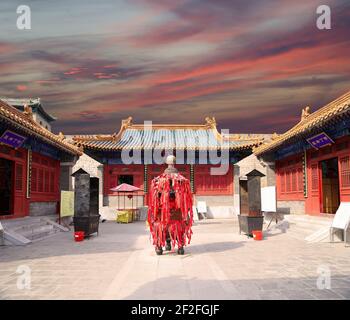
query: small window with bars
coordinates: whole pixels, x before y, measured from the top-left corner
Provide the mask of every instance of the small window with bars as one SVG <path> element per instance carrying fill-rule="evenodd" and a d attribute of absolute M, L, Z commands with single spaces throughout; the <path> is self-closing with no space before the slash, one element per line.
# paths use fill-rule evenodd
<path fill-rule="evenodd" d="M 23 165 L 19 164 L 16 164 L 15 170 L 16 174 L 15 183 L 15 187 L 16 191 L 22 191 L 23 189 Z"/>
<path fill-rule="evenodd" d="M 340 159 L 340 167 L 341 183 L 341 187 L 344 188 L 349 188 L 350 186 L 350 160 L 349 156 L 347 156 Z"/>
<path fill-rule="evenodd" d="M 318 170 L 318 166 L 319 165 L 315 164 L 311 166 L 311 189 L 313 190 L 317 190 L 319 185 Z"/>

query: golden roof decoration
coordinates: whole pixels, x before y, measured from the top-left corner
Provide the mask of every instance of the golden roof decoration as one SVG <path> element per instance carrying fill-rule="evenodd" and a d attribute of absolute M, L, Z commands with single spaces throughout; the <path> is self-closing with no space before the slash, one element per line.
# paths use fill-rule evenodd
<path fill-rule="evenodd" d="M 216 121 L 215 117 L 207 117 L 205 118 L 206 124 L 209 128 L 216 128 Z"/>
<path fill-rule="evenodd" d="M 216 119 L 213 117 L 205 117 L 205 124 L 151 124 L 152 134 L 145 133 L 148 129 L 147 124 L 134 124 L 131 116 L 126 119 L 122 120 L 120 129 L 118 133 L 109 134 L 75 136 L 72 138 L 75 144 L 82 144 L 84 147 L 97 150 L 109 150 L 107 151 L 120 150 L 123 148 L 131 148 L 136 149 L 149 148 L 154 143 L 150 139 L 157 130 L 167 130 L 168 132 L 165 140 L 172 145 L 173 141 L 178 141 L 189 135 L 192 139 L 194 135 L 199 134 L 200 136 L 209 138 L 210 144 L 207 148 L 212 148 L 216 149 L 220 146 L 234 150 L 245 149 L 251 149 L 252 146 L 261 144 L 264 140 L 264 135 L 232 134 L 222 134 L 218 132 L 216 125 Z M 205 148 L 200 141 L 195 145 L 189 145 L 187 144 L 179 146 L 176 142 L 176 148 L 180 149 L 184 148 L 189 150 L 195 148 L 200 149 Z M 141 131 L 142 139 L 130 139 L 133 130 Z M 227 142 L 226 144 L 222 145 L 223 142 Z"/>
<path fill-rule="evenodd" d="M 129 127 L 132 125 L 132 120 L 133 120 L 131 116 L 130 115 L 127 119 L 123 119 L 122 122 L 122 126 Z"/>
<path fill-rule="evenodd" d="M 33 114 L 32 107 L 26 104 L 25 103 L 24 108 L 23 114 L 27 116 L 32 119 L 33 119 Z"/>
<path fill-rule="evenodd" d="M 65 135 L 61 132 L 59 132 L 58 137 L 62 140 L 66 139 L 65 138 Z"/>
<path fill-rule="evenodd" d="M 307 106 L 303 109 L 302 110 L 301 117 L 301 121 L 304 121 L 311 113 L 311 108 L 308 106 Z"/>
<path fill-rule="evenodd" d="M 274 132 L 271 137 L 271 140 L 275 140 L 280 136 L 275 132 Z"/>
<path fill-rule="evenodd" d="M 322 126 L 331 120 L 339 117 L 346 113 L 350 113 L 350 90 L 348 92 L 314 112 L 312 113 L 308 110 L 304 109 L 304 119 L 297 124 L 286 132 L 273 139 L 270 143 L 264 144 L 258 147 L 255 151 L 255 155 L 259 156 L 265 153 L 270 152 L 276 149 L 282 145 L 282 144 L 286 143 L 297 136 L 309 132 L 316 127 L 320 127 Z"/>

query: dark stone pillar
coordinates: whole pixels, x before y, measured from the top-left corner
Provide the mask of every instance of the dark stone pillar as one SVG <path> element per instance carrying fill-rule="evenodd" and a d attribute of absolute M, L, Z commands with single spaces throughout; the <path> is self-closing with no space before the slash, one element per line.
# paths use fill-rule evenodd
<path fill-rule="evenodd" d="M 262 173 L 256 170 L 254 170 L 247 174 L 247 180 L 248 178 L 247 184 L 248 194 L 249 216 L 260 216 L 261 214 L 261 177 L 264 176 Z"/>
<path fill-rule="evenodd" d="M 90 210 L 90 175 L 86 173 L 80 173 L 74 175 L 75 179 L 75 201 L 74 205 L 75 209 L 75 216 L 81 217 L 82 216 L 89 216 Z"/>
<path fill-rule="evenodd" d="M 90 214 L 93 215 L 98 215 L 99 213 L 99 179 L 97 178 L 90 178 Z"/>

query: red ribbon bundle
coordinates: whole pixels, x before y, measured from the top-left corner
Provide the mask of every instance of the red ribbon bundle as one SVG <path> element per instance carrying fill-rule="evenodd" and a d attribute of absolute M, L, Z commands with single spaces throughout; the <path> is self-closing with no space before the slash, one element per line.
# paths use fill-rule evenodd
<path fill-rule="evenodd" d="M 192 232 L 193 215 L 192 206 L 193 202 L 190 184 L 189 180 L 178 173 L 164 173 L 152 180 L 149 195 L 149 201 L 148 220 L 153 240 L 153 244 L 157 247 L 161 247 L 165 246 L 166 242 L 167 233 L 169 233 L 173 248 L 177 243 L 178 247 L 182 247 L 190 243 Z M 181 211 L 181 219 L 173 220 L 171 218 L 171 211 L 176 210 Z M 175 199 L 171 199 L 170 194 L 173 191 L 175 195 Z"/>

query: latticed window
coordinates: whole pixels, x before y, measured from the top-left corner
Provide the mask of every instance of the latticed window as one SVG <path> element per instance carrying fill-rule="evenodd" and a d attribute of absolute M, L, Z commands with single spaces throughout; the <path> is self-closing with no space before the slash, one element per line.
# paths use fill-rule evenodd
<path fill-rule="evenodd" d="M 303 172 L 302 168 L 300 168 L 297 170 L 298 182 L 298 191 L 300 192 L 304 190 L 303 174 Z"/>
<path fill-rule="evenodd" d="M 33 153 L 32 158 L 31 186 L 31 192 L 36 193 L 40 193 L 43 197 L 46 194 L 52 194 L 58 191 L 54 183 L 58 180 L 57 175 L 57 171 L 58 161 L 46 157 L 38 154 Z"/>
<path fill-rule="evenodd" d="M 290 175 L 290 171 L 287 171 L 286 174 L 286 192 L 290 192 L 291 190 L 291 182 Z"/>
<path fill-rule="evenodd" d="M 40 158 L 41 157 L 37 155 L 33 155 L 32 158 L 32 162 L 38 164 L 40 164 L 41 163 Z"/>
<path fill-rule="evenodd" d="M 42 169 L 39 169 L 38 180 L 38 190 L 39 192 L 43 192 L 43 186 L 44 178 L 44 174 Z"/>
<path fill-rule="evenodd" d="M 347 156 L 340 159 L 340 165 L 341 181 L 341 185 L 343 188 L 347 188 L 350 187 L 350 160 L 349 156 Z"/>
<path fill-rule="evenodd" d="M 279 189 L 280 194 L 285 196 L 290 199 L 294 197 L 299 197 L 303 193 L 304 189 L 303 180 L 302 161 L 302 157 L 298 156 L 293 159 L 278 161 L 277 166 L 277 173 L 279 176 L 279 183 L 280 191 Z"/>
<path fill-rule="evenodd" d="M 311 166 L 311 189 L 313 190 L 317 190 L 318 188 L 319 179 L 318 178 L 318 166 L 319 165 L 315 164 Z"/>
<path fill-rule="evenodd" d="M 283 172 L 280 174 L 281 188 L 281 193 L 285 193 L 286 189 L 285 176 L 285 172 Z"/>
<path fill-rule="evenodd" d="M 291 179 L 292 177 L 291 186 L 291 191 L 295 192 L 296 190 L 297 192 L 297 172 L 296 170 L 292 170 L 291 173 Z"/>
<path fill-rule="evenodd" d="M 23 189 L 23 165 L 19 164 L 16 164 L 16 170 L 15 187 L 16 191 L 22 191 Z"/>
<path fill-rule="evenodd" d="M 36 192 L 37 190 L 37 169 L 35 168 L 32 169 L 31 178 L 31 190 L 32 192 Z"/>
<path fill-rule="evenodd" d="M 50 183 L 50 192 L 53 193 L 55 192 L 55 173 L 53 172 L 51 172 Z"/>
<path fill-rule="evenodd" d="M 45 182 L 44 186 L 45 184 L 44 192 L 49 192 L 50 180 L 49 182 L 50 178 L 50 174 L 48 170 L 45 170 Z"/>

